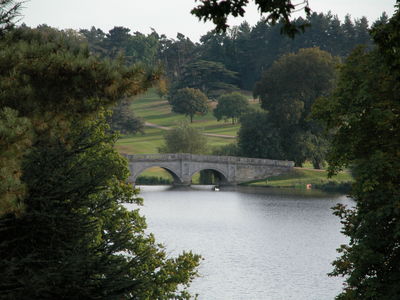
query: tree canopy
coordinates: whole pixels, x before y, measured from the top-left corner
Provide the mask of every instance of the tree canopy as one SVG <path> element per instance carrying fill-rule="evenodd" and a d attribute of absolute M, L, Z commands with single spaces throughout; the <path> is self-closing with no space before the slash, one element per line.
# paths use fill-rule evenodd
<path fill-rule="evenodd" d="M 173 112 L 184 114 L 190 117 L 190 122 L 193 123 L 193 118 L 195 114 L 203 114 L 207 113 L 209 108 L 207 96 L 198 89 L 190 88 L 184 88 L 178 90 L 169 100 Z"/>
<path fill-rule="evenodd" d="M 398 208 L 400 204 L 400 157 L 399 153 L 400 141 L 400 98 L 400 67 L 400 49 L 398 35 L 400 28 L 400 20 L 399 1 L 397 1 L 397 11 L 387 24 L 377 24 L 372 33 L 378 48 L 368 52 L 365 48 L 357 48 L 349 57 L 341 68 L 337 88 L 331 97 L 321 99 L 315 104 L 314 114 L 325 122 L 328 130 L 334 131 L 333 139 L 329 149 L 328 158 L 331 174 L 350 166 L 355 178 L 351 195 L 356 203 L 356 208 L 348 208 L 342 205 L 337 206 L 335 212 L 341 219 L 344 234 L 350 238 L 348 245 L 342 245 L 338 250 L 341 255 L 334 263 L 335 268 L 331 275 L 344 276 L 346 284 L 344 290 L 336 299 L 396 299 L 400 293 L 399 279 L 400 275 L 399 263 L 400 259 L 400 216 Z"/>
<path fill-rule="evenodd" d="M 129 172 L 126 161 L 114 149 L 115 136 L 109 134 L 109 127 L 105 121 L 105 111 L 120 99 L 143 91 L 152 84 L 157 77 L 157 73 L 147 73 L 140 67 L 126 67 L 120 62 L 104 61 L 93 55 L 80 42 L 68 34 L 45 26 L 35 30 L 24 27 L 8 31 L 0 39 L 0 192 L 0 279 L 1 298 L 12 299 L 122 299 L 188 299 L 187 286 L 196 275 L 196 270 L 200 257 L 191 253 L 184 253 L 174 258 L 168 258 L 163 247 L 156 243 L 153 236 L 145 231 L 146 223 L 137 209 L 130 211 L 124 207 L 123 203 L 132 203 L 137 207 L 142 201 L 127 180 Z"/>
<path fill-rule="evenodd" d="M 17 17 L 21 15 L 19 13 L 22 3 L 21 1 L 9 0 L 0 0 L 0 37 L 7 31 L 14 27 L 15 22 Z"/>
<path fill-rule="evenodd" d="M 188 123 L 184 122 L 183 123 L 169 131 L 164 134 L 164 144 L 159 149 L 159 153 L 182 153 L 201 154 L 205 154 L 207 151 L 207 139 L 198 129 L 191 127 Z"/>
<path fill-rule="evenodd" d="M 299 24 L 295 24 L 291 22 L 290 17 L 293 11 L 305 10 L 306 15 L 309 15 L 311 11 L 307 0 L 304 1 L 300 0 L 298 3 L 294 4 L 289 0 L 256 0 L 254 1 L 257 6 L 260 13 L 269 13 L 265 20 L 274 24 L 280 20 L 283 24 L 282 31 L 292 37 L 297 33 L 303 32 L 308 23 L 305 21 Z M 201 20 L 212 20 L 215 25 L 217 31 L 225 31 L 228 27 L 227 22 L 227 18 L 231 15 L 235 17 L 244 16 L 245 12 L 245 8 L 249 1 L 247 0 L 230 0 L 226 1 L 208 0 L 198 0 L 202 3 L 192 10 L 192 14 L 196 15 Z"/>
<path fill-rule="evenodd" d="M 189 87 L 201 90 L 205 94 L 210 98 L 215 98 L 225 92 L 230 92 L 237 90 L 237 86 L 234 84 L 236 80 L 236 73 L 226 68 L 223 64 L 219 62 L 200 60 L 196 60 L 185 65 L 182 70 L 182 74 L 178 78 L 173 90 Z"/>
<path fill-rule="evenodd" d="M 224 118 L 225 119 L 231 118 L 233 124 L 240 118 L 242 114 L 243 114 L 249 110 L 249 103 L 247 97 L 242 94 L 237 92 L 233 92 L 235 93 L 225 94 L 220 96 L 217 100 L 217 105 L 213 112 L 214 116 L 216 117 L 218 121 Z"/>
<path fill-rule="evenodd" d="M 270 120 L 268 112 L 261 111 L 259 112 L 254 112 L 244 115 L 241 119 L 241 126 L 238 135 L 238 142 L 239 152 L 242 156 L 273 159 L 286 159 L 279 130 Z"/>
<path fill-rule="evenodd" d="M 113 131 L 118 131 L 124 134 L 134 134 L 139 132 L 144 134 L 144 122 L 142 118 L 135 116 L 135 115 L 130 106 L 131 102 L 129 99 L 121 99 L 114 107 L 112 111 L 112 115 L 108 119 L 110 126 Z"/>
<path fill-rule="evenodd" d="M 254 90 L 254 95 L 260 98 L 262 108 L 268 111 L 265 121 L 258 124 L 265 124 L 265 130 L 259 134 L 265 134 L 265 139 L 259 137 L 257 144 L 264 140 L 264 144 L 258 147 L 276 149 L 272 151 L 262 150 L 264 158 L 266 154 L 273 154 L 272 158 L 278 158 L 292 160 L 299 166 L 307 159 L 311 160 L 316 168 L 321 168 L 326 150 L 326 143 L 321 126 L 309 118 L 312 106 L 317 98 L 328 94 L 333 89 L 336 76 L 336 67 L 338 60 L 325 51 L 315 48 L 300 49 L 298 53 L 292 53 L 284 55 L 265 71 L 262 78 L 257 84 Z M 244 145 L 253 141 L 245 137 L 243 132 L 248 132 L 247 126 L 254 127 L 247 121 L 242 123 L 243 130 L 239 137 L 239 144 L 244 155 L 253 156 L 260 151 L 250 152 L 254 145 Z M 275 136 L 272 141 L 269 136 Z"/>
<path fill-rule="evenodd" d="M 256 81 L 260 79 L 262 73 L 271 66 L 274 61 L 284 54 L 297 51 L 302 48 L 318 47 L 334 56 L 346 57 L 356 45 L 361 44 L 371 45 L 372 41 L 368 32 L 370 28 L 366 18 L 354 19 L 347 15 L 343 21 L 331 13 L 320 13 L 314 12 L 306 17 L 306 22 L 313 24 L 305 32 L 292 39 L 280 33 L 279 26 L 273 26 L 261 19 L 253 27 L 244 22 L 238 26 L 231 27 L 224 32 L 209 31 L 202 36 L 199 43 L 195 43 L 181 33 L 177 34 L 176 38 L 169 38 L 153 30 L 150 34 L 143 34 L 139 32 L 131 32 L 128 28 L 120 27 L 115 27 L 107 33 L 98 28 L 83 29 L 75 33 L 83 42 L 88 41 L 90 52 L 101 57 L 124 57 L 125 64 L 141 63 L 146 66 L 158 66 L 164 70 L 169 85 L 172 89 L 188 87 L 199 88 L 209 96 L 215 98 L 221 94 L 233 91 L 236 86 L 242 89 L 252 90 Z M 191 74 L 198 74 L 199 69 L 204 69 L 205 63 L 229 72 L 235 77 L 213 76 L 208 69 L 208 75 L 203 76 L 202 83 L 209 84 L 204 88 L 198 85 L 194 86 L 182 84 L 178 82 L 189 82 L 197 80 Z M 210 94 L 206 91 L 210 85 L 207 81 L 208 76 L 210 81 L 233 85 L 215 89 L 216 93 Z M 388 16 L 384 14 L 375 22 L 386 22 Z M 299 24 L 304 21 L 302 17 L 292 19 L 294 24 Z M 194 70 L 187 72 L 192 66 Z M 189 74 L 189 80 L 184 79 Z M 118 31 L 122 33 L 117 37 Z"/>

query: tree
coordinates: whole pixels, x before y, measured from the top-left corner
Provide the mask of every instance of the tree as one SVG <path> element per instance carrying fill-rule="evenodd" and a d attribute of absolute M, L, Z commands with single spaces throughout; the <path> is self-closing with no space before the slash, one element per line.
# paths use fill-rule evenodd
<path fill-rule="evenodd" d="M 159 153 L 182 153 L 201 154 L 205 154 L 207 151 L 207 138 L 198 130 L 192 127 L 190 127 L 188 123 L 184 122 L 178 126 L 169 131 L 166 132 L 164 136 L 165 144 L 159 148 Z"/>
<path fill-rule="evenodd" d="M 138 132 L 143 133 L 144 131 L 144 121 L 140 117 L 136 117 L 132 110 L 130 106 L 131 102 L 127 99 L 121 99 L 113 109 L 112 115 L 109 119 L 110 126 L 113 131 L 119 131 L 124 134 L 134 134 Z"/>
<path fill-rule="evenodd" d="M 168 92 L 168 84 L 166 79 L 165 78 L 161 78 L 158 82 L 155 90 L 157 94 L 160 98 L 163 98 L 167 96 Z"/>
<path fill-rule="evenodd" d="M 93 26 L 92 26 L 90 30 L 85 29 L 81 29 L 79 32 L 85 37 L 89 49 L 92 54 L 98 55 L 101 57 L 106 57 L 107 55 L 107 49 L 105 49 L 104 40 L 105 42 L 106 37 L 106 33 L 105 33 L 100 29 Z"/>
<path fill-rule="evenodd" d="M 195 57 L 196 45 L 189 38 L 179 32 L 177 35 L 177 40 L 171 39 L 166 39 L 165 35 L 160 37 L 160 46 L 159 57 L 163 64 L 168 78 L 170 82 L 175 82 L 181 75 L 183 71 L 183 67 Z"/>
<path fill-rule="evenodd" d="M 231 118 L 233 125 L 235 122 L 241 115 L 249 110 L 249 104 L 247 98 L 243 95 L 237 92 L 233 93 L 222 95 L 217 99 L 218 103 L 216 107 L 213 112 L 214 116 L 216 117 L 218 121 L 224 118 L 224 119 Z"/>
<path fill-rule="evenodd" d="M 32 129 L 32 125 L 29 119 L 18 116 L 18 112 L 7 107 L 3 107 L 0 111 L 0 215 L 12 213 L 19 215 L 23 212 L 25 207 L 23 203 L 23 199 L 26 194 L 26 186 L 21 180 L 21 167 L 23 158 L 32 143 L 33 134 Z"/>
<path fill-rule="evenodd" d="M 240 120 L 241 126 L 238 135 L 238 142 L 239 152 L 242 156 L 273 159 L 286 159 L 279 130 L 271 121 L 268 112 L 255 112 L 244 115 Z"/>
<path fill-rule="evenodd" d="M 349 57 L 341 68 L 338 86 L 331 97 L 319 100 L 315 105 L 314 114 L 325 122 L 328 130 L 334 130 L 334 135 L 330 147 L 328 158 L 331 175 L 346 167 L 352 167 L 355 178 L 351 195 L 356 203 L 356 208 L 348 208 L 342 205 L 337 205 L 335 212 L 341 219 L 344 234 L 350 238 L 348 245 L 342 245 L 338 250 L 341 255 L 333 264 L 335 268 L 331 275 L 346 277 L 346 286 L 337 299 L 397 299 L 400 294 L 399 280 L 400 276 L 400 214 L 399 210 L 400 200 L 400 155 L 399 151 L 400 143 L 400 80 L 400 45 L 399 41 L 400 23 L 399 1 L 397 1 L 397 11 L 387 24 L 380 24 L 372 30 L 372 34 L 377 46 L 375 50 L 368 52 L 363 48 L 356 49 Z"/>
<path fill-rule="evenodd" d="M 300 1 L 296 4 L 292 4 L 292 1 L 288 0 L 254 0 L 261 14 L 264 13 L 269 13 L 265 21 L 274 24 L 279 20 L 283 24 L 282 31 L 292 37 L 296 34 L 304 31 L 308 24 L 306 21 L 300 24 L 293 24 L 290 20 L 291 13 L 300 9 L 303 9 L 308 16 L 311 11 L 308 5 L 308 1 Z M 240 16 L 244 16 L 245 11 L 244 9 L 248 2 L 249 1 L 238 0 L 218 1 L 200 0 L 201 4 L 192 10 L 192 14 L 196 15 L 201 20 L 207 21 L 208 20 L 212 20 L 215 25 L 217 31 L 224 31 L 228 28 L 227 21 L 228 16 L 231 15 L 235 17 Z"/>
<path fill-rule="evenodd" d="M 222 33 L 211 31 L 201 37 L 200 42 L 191 56 L 198 60 L 221 62 L 227 69 L 237 72 L 237 80 L 233 83 L 246 90 L 252 90 L 256 81 L 260 79 L 263 72 L 272 66 L 273 62 L 283 55 L 291 52 L 296 53 L 300 49 L 318 47 L 334 56 L 347 57 L 355 46 L 361 43 L 371 46 L 373 41 L 369 36 L 368 21 L 364 18 L 352 21 L 349 15 L 345 20 L 345 24 L 336 16 L 329 13 L 319 13 L 313 12 L 307 18 L 307 23 L 313 24 L 304 33 L 297 35 L 293 39 L 281 34 L 279 27 L 266 23 L 264 18 L 251 27 L 244 21 L 240 26 L 235 26 Z M 300 24 L 304 22 L 303 17 L 293 18 L 293 24 Z"/>
<path fill-rule="evenodd" d="M 172 107 L 172 111 L 177 113 L 184 114 L 190 117 L 190 122 L 193 123 L 193 117 L 196 113 L 203 114 L 208 113 L 208 100 L 206 96 L 200 90 L 192 88 L 184 88 L 177 91 L 172 97 L 169 101 Z"/>
<path fill-rule="evenodd" d="M 254 91 L 254 95 L 260 98 L 262 108 L 268 111 L 271 124 L 279 131 L 279 135 L 282 139 L 281 145 L 286 155 L 285 159 L 294 160 L 299 167 L 307 159 L 313 159 L 315 168 L 321 168 L 326 147 L 317 147 L 324 145 L 321 127 L 316 122 L 309 119 L 312 104 L 318 98 L 329 94 L 334 86 L 338 59 L 333 57 L 328 53 L 317 48 L 300 49 L 298 53 L 284 55 L 278 60 L 264 73 L 262 78 L 257 84 Z"/>
<path fill-rule="evenodd" d="M 238 147 L 237 143 L 231 143 L 225 145 L 214 147 L 212 150 L 212 155 L 223 156 L 240 156 L 239 148 Z"/>
<path fill-rule="evenodd" d="M 196 60 L 185 65 L 179 78 L 178 78 L 173 90 L 175 90 L 186 87 L 199 89 L 210 98 L 218 97 L 221 93 L 230 92 L 237 90 L 235 83 L 236 79 L 236 73 L 226 68 L 222 63 L 202 60 Z"/>
<path fill-rule="evenodd" d="M 24 181 L 28 184 L 29 194 L 25 199 L 27 210 L 18 220 L 8 215 L 0 219 L 1 233 L 0 253 L 3 259 L 0 264 L 2 296 L 15 299 L 28 298 L 32 299 L 77 298 L 94 299 L 98 298 L 119 299 L 124 298 L 147 299 L 168 298 L 179 297 L 178 285 L 183 284 L 195 275 L 193 268 L 198 263 L 198 257 L 189 253 L 176 258 L 167 258 L 163 249 L 156 244 L 153 237 L 144 233 L 145 225 L 144 219 L 138 215 L 138 211 L 128 211 L 121 203 L 141 203 L 135 192 L 126 182 L 128 174 L 125 160 L 112 148 L 115 137 L 104 135 L 106 127 L 103 117 L 99 116 L 97 121 L 84 124 L 79 120 L 69 134 L 62 137 L 68 140 L 68 145 L 60 143 L 58 139 L 35 148 L 28 156 L 24 170 Z"/>
<path fill-rule="evenodd" d="M 9 30 L 14 27 L 15 21 L 16 18 L 20 15 L 19 12 L 21 8 L 22 3 L 21 1 L 9 0 L 0 0 L 0 37 L 4 34 Z"/>
<path fill-rule="evenodd" d="M 130 29 L 120 26 L 116 26 L 110 30 L 108 34 L 106 34 L 106 39 L 104 40 L 104 44 L 107 51 L 108 56 L 114 59 L 121 55 L 121 54 L 126 55 L 126 49 L 128 45 L 130 37 L 131 37 L 130 33 Z"/>
<path fill-rule="evenodd" d="M 8 32 L 0 40 L 0 149 L 1 176 L 10 180 L 7 189 L 16 194 L 9 197 L 1 195 L 0 230 L 0 281 L 1 298 L 10 299 L 127 299 L 186 299 L 190 297 L 185 288 L 195 276 L 199 257 L 190 253 L 185 253 L 175 258 L 167 258 L 163 247 L 157 244 L 151 234 L 145 233 L 146 223 L 137 210 L 128 211 L 122 203 L 142 203 L 135 190 L 127 182 L 128 170 L 126 161 L 114 149 L 115 136 L 109 134 L 109 127 L 105 122 L 104 111 L 121 98 L 139 93 L 151 85 L 157 74 L 150 76 L 136 67 L 128 68 L 117 62 L 101 61 L 63 33 L 47 28 L 45 32 L 24 27 Z M 5 187 L 2 179 L 0 188 Z"/>

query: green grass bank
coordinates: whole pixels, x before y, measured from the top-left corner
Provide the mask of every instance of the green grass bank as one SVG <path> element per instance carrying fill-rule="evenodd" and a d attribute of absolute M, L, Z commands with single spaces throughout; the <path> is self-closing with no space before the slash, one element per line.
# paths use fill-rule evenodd
<path fill-rule="evenodd" d="M 349 192 L 353 179 L 349 171 L 344 171 L 333 177 L 329 178 L 326 170 L 317 170 L 302 168 L 294 168 L 294 170 L 288 173 L 277 176 L 270 177 L 263 180 L 254 181 L 244 184 L 250 186 L 258 186 L 269 187 L 284 188 L 307 189 L 307 186 L 313 189 L 318 189 L 329 192 L 341 192 L 345 193 Z"/>

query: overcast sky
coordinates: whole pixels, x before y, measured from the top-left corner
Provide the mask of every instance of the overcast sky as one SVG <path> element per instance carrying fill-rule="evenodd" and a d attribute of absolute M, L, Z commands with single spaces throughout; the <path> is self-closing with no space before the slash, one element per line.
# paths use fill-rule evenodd
<path fill-rule="evenodd" d="M 122 26 L 130 28 L 134 32 L 149 33 L 152 27 L 160 34 L 164 33 L 171 38 L 176 38 L 177 31 L 189 37 L 194 41 L 198 41 L 199 37 L 213 27 L 212 23 L 205 24 L 190 14 L 190 10 L 197 5 L 195 0 L 78 0 L 30 0 L 24 4 L 22 22 L 33 27 L 43 23 L 61 29 L 68 28 L 79 29 L 94 26 L 100 28 L 106 32 L 115 26 Z M 309 0 L 310 8 L 316 12 L 331 12 L 338 15 L 342 19 L 348 13 L 354 18 L 367 17 L 370 22 L 376 20 L 384 10 L 391 16 L 394 11 L 395 0 Z M 248 8 L 245 20 L 253 25 L 259 20 L 260 16 L 254 6 Z M 229 24 L 234 25 L 241 23 L 244 19 L 231 19 Z M 294 0 L 293 3 L 299 2 L 303 0 Z"/>

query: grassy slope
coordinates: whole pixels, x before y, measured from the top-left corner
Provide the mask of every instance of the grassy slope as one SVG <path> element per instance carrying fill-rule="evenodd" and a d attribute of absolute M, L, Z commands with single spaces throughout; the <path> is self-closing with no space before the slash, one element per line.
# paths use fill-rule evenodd
<path fill-rule="evenodd" d="M 305 188 L 307 184 L 318 185 L 325 184 L 329 182 L 341 183 L 348 182 L 353 180 L 349 172 L 342 172 L 335 176 L 331 178 L 327 178 L 327 172 L 323 170 L 315 170 L 309 169 L 295 168 L 292 172 L 285 174 L 277 176 L 271 177 L 266 180 L 255 181 L 247 184 L 253 186 L 259 186 L 282 187 L 301 188 Z"/>
<path fill-rule="evenodd" d="M 147 122 L 156 124 L 161 126 L 170 127 L 176 126 L 181 121 L 188 120 L 188 117 L 171 112 L 170 104 L 164 99 L 160 99 L 154 91 L 150 90 L 145 94 L 138 97 L 132 102 L 131 106 L 136 115 L 140 116 Z M 157 149 L 162 143 L 164 130 L 146 127 L 144 135 L 130 135 L 122 136 L 118 141 L 116 147 L 121 152 L 130 154 L 145 153 L 158 153 Z M 194 121 L 191 125 L 205 133 L 219 134 L 236 136 L 239 129 L 239 124 L 232 125 L 228 122 L 221 121 L 217 121 L 211 111 L 204 116 L 196 115 Z M 223 138 L 219 137 L 208 137 L 208 143 L 210 147 L 223 145 L 234 142 L 234 139 Z M 252 102 L 252 105 L 259 106 L 258 103 Z"/>

